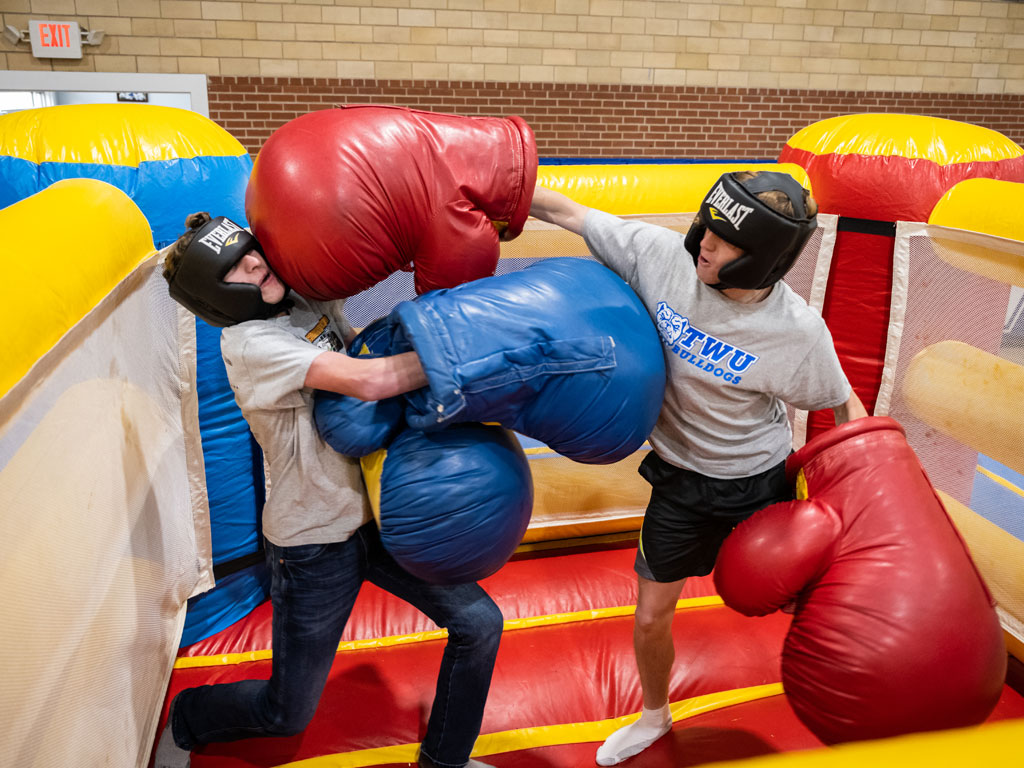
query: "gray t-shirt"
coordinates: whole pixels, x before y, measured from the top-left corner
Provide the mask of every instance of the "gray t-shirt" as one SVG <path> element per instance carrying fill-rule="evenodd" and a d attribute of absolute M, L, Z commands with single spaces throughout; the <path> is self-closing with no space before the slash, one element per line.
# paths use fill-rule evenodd
<path fill-rule="evenodd" d="M 320 438 L 313 420 L 313 390 L 303 387 L 311 362 L 325 350 L 342 352 L 344 337 L 350 330 L 341 311 L 343 302 L 319 303 L 295 297 L 295 304 L 288 314 L 266 320 L 253 320 L 223 329 L 220 346 L 235 398 L 265 456 L 269 474 L 269 493 L 263 512 L 263 534 L 278 547 L 344 541 L 371 516 L 358 461 L 340 455 Z"/>
<path fill-rule="evenodd" d="M 716 478 L 746 477 L 766 470 L 785 459 L 791 449 L 792 436 L 784 403 L 810 411 L 844 404 L 851 392 L 823 319 L 781 281 L 762 302 L 742 305 L 700 281 L 682 234 L 651 224 L 626 220 L 592 209 L 584 219 L 583 235 L 594 257 L 620 275 L 635 290 L 655 321 L 663 343 L 668 375 L 664 402 L 650 441 L 657 454 L 669 463 Z"/>

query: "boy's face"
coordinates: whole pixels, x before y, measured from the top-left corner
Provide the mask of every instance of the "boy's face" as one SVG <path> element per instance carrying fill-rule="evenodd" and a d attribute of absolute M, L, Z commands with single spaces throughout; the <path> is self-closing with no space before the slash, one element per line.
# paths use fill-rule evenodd
<path fill-rule="evenodd" d="M 228 283 L 245 283 L 257 285 L 260 289 L 262 299 L 265 303 L 273 305 L 283 301 L 286 291 L 285 286 L 267 264 L 263 256 L 257 250 L 251 250 L 237 261 L 222 280 Z"/>
<path fill-rule="evenodd" d="M 718 276 L 721 268 L 740 257 L 743 253 L 742 249 L 727 242 L 707 228 L 700 244 L 700 252 L 697 262 L 696 269 L 698 278 L 707 285 L 714 285 L 719 282 Z"/>

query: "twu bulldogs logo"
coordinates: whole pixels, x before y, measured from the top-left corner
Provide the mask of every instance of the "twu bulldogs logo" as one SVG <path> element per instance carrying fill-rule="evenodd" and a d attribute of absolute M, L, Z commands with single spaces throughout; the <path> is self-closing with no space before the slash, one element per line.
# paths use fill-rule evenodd
<path fill-rule="evenodd" d="M 724 381 L 736 384 L 740 382 L 742 374 L 758 361 L 758 356 L 731 345 L 691 325 L 686 317 L 679 315 L 665 302 L 659 302 L 657 309 L 657 325 L 659 332 L 667 346 L 680 358 Z"/>

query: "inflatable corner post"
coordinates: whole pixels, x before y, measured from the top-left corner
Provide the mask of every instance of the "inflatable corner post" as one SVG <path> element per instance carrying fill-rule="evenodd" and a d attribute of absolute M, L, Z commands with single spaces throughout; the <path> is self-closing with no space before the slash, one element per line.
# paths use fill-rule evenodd
<path fill-rule="evenodd" d="M 1019 435 L 1023 434 L 1024 362 L 1012 330 L 1012 313 L 1021 311 L 1024 282 L 1024 226 L 1018 213 L 1024 203 L 1024 150 L 1001 134 L 978 126 L 925 116 L 864 114 L 832 118 L 809 126 L 791 137 L 779 158 L 805 167 L 822 211 L 839 217 L 823 310 L 846 373 L 871 414 L 897 419 L 998 602 L 1001 620 L 1019 654 L 1024 636 L 1024 575 L 1017 564 L 1024 561 L 1024 527 L 1018 518 L 1024 474 Z M 809 438 L 831 425 L 824 414 L 807 434 Z"/>
<path fill-rule="evenodd" d="M 184 221 L 191 212 L 205 211 L 243 221 L 245 187 L 253 163 L 240 142 L 206 117 L 186 110 L 148 105 L 114 104 L 57 106 L 0 115 L 0 207 L 41 191 L 59 180 L 80 177 L 102 180 L 124 192 L 142 210 L 157 248 L 172 243 L 185 230 Z M 220 575 L 217 588 L 193 600 L 181 642 L 187 644 L 212 634 L 243 616 L 265 598 L 269 580 L 257 553 L 260 548 L 259 516 L 263 495 L 263 472 L 261 454 L 234 402 L 219 351 L 220 330 L 196 319 L 197 386 L 207 491 L 212 519 L 213 559 Z"/>
<path fill-rule="evenodd" d="M 148 756 L 180 633 L 187 597 L 204 582 L 197 554 L 182 424 L 182 367 L 173 305 L 162 288 L 149 226 L 139 208 L 120 190 L 98 179 L 77 178 L 60 181 L 0 210 L 3 327 L 11 331 L 0 349 L 0 533 L 5 543 L 0 579 L 5 596 L 5 619 L 0 626 L 0 653 L 6 659 L 0 705 L 4 725 L 0 738 L 3 762 L 22 765 L 142 765 Z"/>
<path fill-rule="evenodd" d="M 780 161 L 794 163 L 806 169 L 820 212 L 839 216 L 828 286 L 822 312 L 829 326 L 844 369 L 868 411 L 883 415 L 874 409 L 882 386 L 884 361 L 891 342 L 890 316 L 893 304 L 893 280 L 905 279 L 894 262 L 895 222 L 925 222 L 938 201 L 958 183 L 972 177 L 1024 182 L 1024 149 L 991 129 L 939 118 L 896 114 L 855 114 L 827 119 L 806 127 L 790 138 L 779 157 Z M 807 438 L 831 426 L 831 414 L 812 414 Z M 1006 307 L 1005 288 L 992 285 L 989 304 Z M 987 338 L 987 348 L 998 343 L 998 330 Z"/>

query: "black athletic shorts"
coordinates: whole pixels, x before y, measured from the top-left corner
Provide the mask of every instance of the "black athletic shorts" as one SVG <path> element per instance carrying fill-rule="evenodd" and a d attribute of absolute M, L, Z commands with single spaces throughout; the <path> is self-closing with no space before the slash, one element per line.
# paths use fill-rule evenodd
<path fill-rule="evenodd" d="M 656 582 L 672 582 L 691 576 L 708 575 L 712 570 L 721 545 L 734 527 L 757 511 L 774 503 L 793 499 L 793 491 L 785 477 L 785 461 L 760 474 L 736 479 L 713 478 L 669 464 L 651 451 L 639 466 L 639 473 L 652 485 L 652 494 L 643 521 L 635 568 L 639 575 Z"/>

